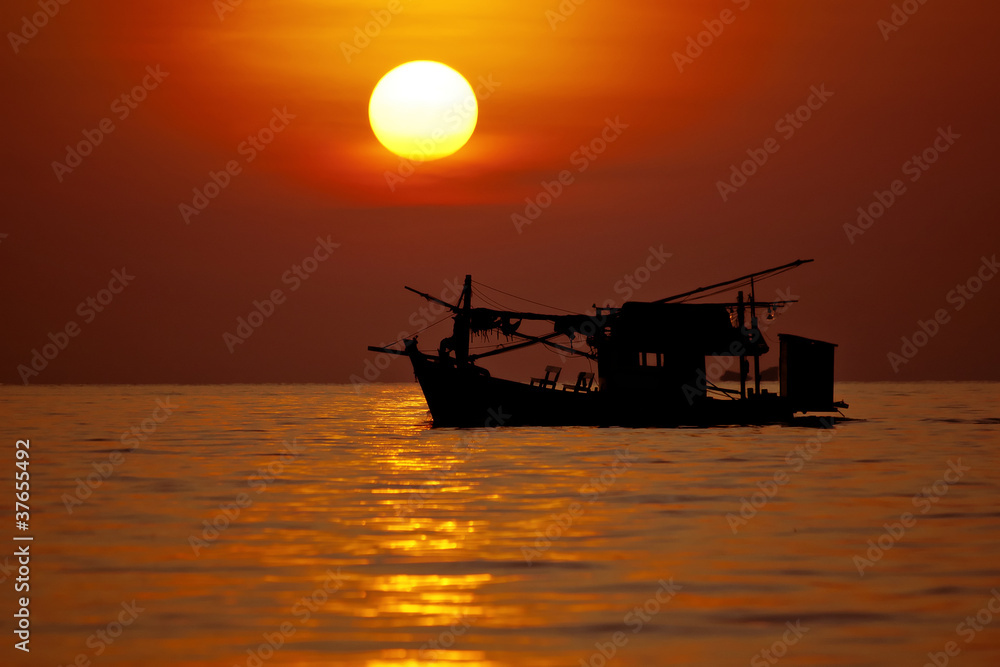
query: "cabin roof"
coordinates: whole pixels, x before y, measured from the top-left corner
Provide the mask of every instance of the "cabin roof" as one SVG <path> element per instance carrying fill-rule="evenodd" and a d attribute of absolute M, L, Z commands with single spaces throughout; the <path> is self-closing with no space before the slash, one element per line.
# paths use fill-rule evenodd
<path fill-rule="evenodd" d="M 629 348 L 650 350 L 682 349 L 708 353 L 726 350 L 738 337 L 738 331 L 732 324 L 727 306 L 720 304 L 701 304 L 638 302 L 625 302 L 617 314 L 613 327 L 613 335 L 619 345 Z"/>
<path fill-rule="evenodd" d="M 779 333 L 778 337 L 780 341 L 788 341 L 792 343 L 804 344 L 806 343 L 820 345 L 824 345 L 833 347 L 837 347 L 837 344 L 829 342 L 786 333 Z"/>

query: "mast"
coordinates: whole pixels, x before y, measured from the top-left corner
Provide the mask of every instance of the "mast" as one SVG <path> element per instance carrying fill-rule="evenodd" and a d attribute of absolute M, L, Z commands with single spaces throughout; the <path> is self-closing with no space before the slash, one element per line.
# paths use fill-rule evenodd
<path fill-rule="evenodd" d="M 756 338 L 758 334 L 758 322 L 755 311 L 754 279 L 751 276 L 750 283 L 750 304 L 751 326 L 751 335 L 753 336 L 754 350 L 754 392 L 755 396 L 759 396 L 760 392 L 760 352 Z"/>
<path fill-rule="evenodd" d="M 454 316 L 453 342 L 457 365 L 465 365 L 469 363 L 472 282 L 471 275 L 467 274 L 464 281 L 463 288 L 459 301 L 459 309 Z"/>
<path fill-rule="evenodd" d="M 746 386 L 748 365 L 746 359 L 745 348 L 741 346 L 741 353 L 739 357 L 740 389 L 740 395 L 742 399 L 746 399 Z M 745 321 L 744 298 L 744 292 L 740 290 L 737 297 L 738 311 L 738 320 L 739 330 L 741 337 L 744 330 Z"/>

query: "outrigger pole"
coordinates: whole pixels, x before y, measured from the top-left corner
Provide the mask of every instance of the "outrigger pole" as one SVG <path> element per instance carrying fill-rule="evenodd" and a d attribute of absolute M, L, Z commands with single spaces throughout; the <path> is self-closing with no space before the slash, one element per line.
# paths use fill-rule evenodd
<path fill-rule="evenodd" d="M 457 304 L 452 304 L 409 286 L 403 286 L 409 291 L 445 307 L 455 315 L 455 326 L 451 341 L 456 355 L 456 362 L 463 363 L 540 343 L 547 346 L 595 360 L 595 355 L 554 343 L 550 340 L 562 333 L 558 332 L 536 337 L 518 333 L 512 335 L 523 339 L 521 343 L 499 347 L 492 351 L 476 354 L 469 354 L 468 343 L 470 318 L 473 311 L 500 312 L 519 319 L 538 320 L 556 320 L 563 316 L 523 312 L 471 308 L 471 276 L 467 275 Z M 756 302 L 753 290 L 754 279 L 797 267 L 815 260 L 807 259 L 793 262 L 663 298 L 653 302 L 662 304 L 729 285 L 749 280 L 751 285 L 749 300 L 752 328 L 756 328 L 755 306 L 774 304 Z M 745 356 L 740 356 L 741 396 L 746 397 L 747 364 Z M 740 292 L 737 303 L 740 328 L 744 328 L 744 293 Z M 759 393 L 759 356 L 755 354 L 755 390 Z M 373 350 L 390 352 L 388 349 L 369 347 Z M 397 354 L 407 354 L 399 351 L 391 351 Z"/>
<path fill-rule="evenodd" d="M 471 308 L 471 305 L 468 312 L 488 312 L 503 313 L 508 315 L 513 318 L 531 320 L 552 321 L 565 316 L 553 314 L 544 314 L 529 312 L 499 310 L 494 308 Z M 463 309 L 458 306 L 448 303 L 423 292 L 404 285 L 404 289 L 414 293 L 428 300 L 433 301 L 442 305 L 456 314 Z M 460 300 L 464 300 L 464 295 Z"/>
<path fill-rule="evenodd" d="M 799 260 L 783 265 L 765 270 L 752 273 L 733 279 L 707 286 L 698 288 L 682 293 L 663 298 L 653 302 L 655 303 L 665 303 L 706 291 L 747 280 L 777 272 L 783 270 L 794 268 L 803 264 L 813 262 L 813 258 L 804 260 Z"/>
<path fill-rule="evenodd" d="M 476 312 L 502 313 L 519 319 L 555 321 L 565 316 L 511 311 L 500 311 L 493 309 L 471 308 L 471 276 L 467 275 L 458 303 L 454 305 L 408 286 L 404 288 L 426 299 L 437 303 L 449 309 L 455 316 L 455 327 L 452 340 L 456 354 L 456 361 L 465 362 L 472 362 L 478 359 L 537 344 L 541 344 L 596 361 L 596 355 L 552 342 L 551 339 L 564 334 L 560 330 L 544 336 L 536 336 L 515 332 L 510 335 L 523 339 L 521 343 L 499 347 L 494 350 L 478 354 L 469 354 L 468 343 L 470 316 Z"/>
<path fill-rule="evenodd" d="M 456 306 L 421 291 L 415 289 L 408 286 L 404 286 L 404 289 L 413 292 L 426 299 L 437 303 L 455 312 L 457 312 L 459 308 Z"/>

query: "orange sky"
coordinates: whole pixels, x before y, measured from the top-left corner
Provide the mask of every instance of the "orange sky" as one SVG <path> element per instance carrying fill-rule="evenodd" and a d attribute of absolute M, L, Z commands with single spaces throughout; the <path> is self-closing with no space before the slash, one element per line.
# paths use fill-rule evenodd
<path fill-rule="evenodd" d="M 673 254 L 633 298 L 651 299 L 802 257 L 818 261 L 761 286 L 763 296 L 786 286 L 803 298 L 773 328 L 837 342 L 840 379 L 998 379 L 1000 353 L 994 343 L 1000 281 L 990 281 L 958 310 L 948 291 L 971 278 L 1000 247 L 995 218 L 996 190 L 997 8 L 983 1 L 928 2 L 884 38 L 893 3 L 852 1 L 585 2 L 563 17 L 556 0 L 523 3 L 282 1 L 247 0 L 218 16 L 223 0 L 185 3 L 68 2 L 35 33 L 22 24 L 39 5 L 17 0 L 4 4 L 4 201 L 0 261 L 6 320 L 0 382 L 22 382 L 17 369 L 72 320 L 81 330 L 30 382 L 343 381 L 363 371 L 367 345 L 393 341 L 423 302 L 401 289 L 404 283 L 435 293 L 464 273 L 513 293 L 577 311 L 616 296 L 615 284 L 645 261 L 651 245 Z M 473 83 L 493 82 L 479 104 L 479 126 L 469 143 L 454 156 L 422 165 L 390 190 L 385 177 L 401 163 L 375 140 L 367 121 L 368 96 L 378 79 L 396 65 L 415 59 L 441 60 Z M 276 288 L 288 299 L 231 354 L 222 336 Z M 895 373 L 887 357 L 941 308 L 949 316 L 932 340 Z M 186 222 L 178 207 L 234 159 L 240 169 L 203 211 Z M 850 239 L 844 227 L 898 178 L 906 190 L 870 228 Z M 534 222 L 517 229 L 511 218 L 564 169 L 574 178 Z M 281 277 L 328 236 L 338 247 L 294 292 Z M 752 151 L 759 156 L 769 138 L 777 151 L 723 201 L 718 184 Z M 136 278 L 88 321 L 77 305 L 97 294 L 123 266 Z M 915 182 L 903 164 L 935 143 L 940 128 L 953 128 L 951 144 Z M 281 131 L 248 162 L 240 144 L 270 123 L 275 109 L 286 110 Z M 72 172 L 53 167 L 86 133 L 102 139 Z M 620 135 L 591 160 L 577 151 L 598 137 L 609 119 L 619 119 Z M 813 88 L 831 93 L 797 128 L 775 123 L 810 100 Z M 718 33 L 678 71 L 677 56 L 707 25 Z M 375 16 L 386 22 L 367 46 L 345 56 L 345 49 Z M 113 101 L 145 81 L 151 89 L 131 109 Z M 408 380 L 411 371 L 398 361 L 380 379 Z M 420 343 L 436 348 L 439 328 Z"/>

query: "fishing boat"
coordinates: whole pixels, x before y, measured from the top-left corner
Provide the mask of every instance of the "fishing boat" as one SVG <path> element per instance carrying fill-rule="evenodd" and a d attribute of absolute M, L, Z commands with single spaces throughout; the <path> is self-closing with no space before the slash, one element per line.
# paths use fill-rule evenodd
<path fill-rule="evenodd" d="M 761 388 L 760 357 L 769 350 L 758 316 L 772 317 L 797 299 L 758 301 L 754 292 L 759 282 L 814 260 L 797 261 L 648 302 L 628 301 L 618 306 L 594 307 L 594 313 L 544 313 L 509 310 L 472 304 L 474 280 L 467 274 L 457 303 L 453 304 L 410 287 L 405 288 L 445 308 L 452 322 L 452 333 L 443 339 L 435 352 L 420 350 L 416 335 L 396 342 L 403 346 L 368 346 L 371 351 L 406 356 L 410 361 L 436 427 L 558 426 L 697 427 L 790 423 L 849 407 L 834 398 L 834 343 L 779 333 L 779 392 Z M 551 365 L 526 382 L 495 377 L 477 361 L 536 345 L 546 346 L 565 358 L 580 357 L 592 370 L 579 372 L 570 382 L 560 382 L 561 366 Z M 738 362 L 739 389 L 720 386 L 707 377 L 706 359 L 719 357 Z M 522 323 L 545 322 L 546 331 L 531 334 L 520 331 Z M 703 302 L 706 297 L 737 291 L 735 301 Z M 495 340 L 495 344 L 471 348 L 473 338 Z M 753 363 L 753 386 L 749 386 L 751 359 Z"/>

